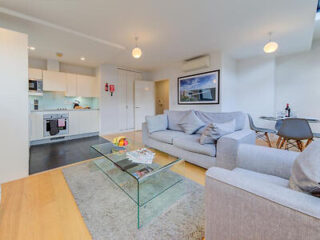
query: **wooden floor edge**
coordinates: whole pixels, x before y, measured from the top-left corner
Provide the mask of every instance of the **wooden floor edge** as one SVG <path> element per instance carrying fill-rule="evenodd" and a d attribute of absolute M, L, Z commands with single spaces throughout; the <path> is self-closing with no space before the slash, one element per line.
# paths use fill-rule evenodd
<path fill-rule="evenodd" d="M 99 157 L 93 158 L 77 162 L 69 164 L 59 167 L 47 170 L 32 174 L 30 174 L 27 176 L 17 179 L 6 182 L 0 184 L 0 186 L 10 183 L 17 182 L 15 181 L 20 181 L 27 178 L 32 177 L 39 175 L 48 173 L 59 170 L 70 167 L 77 165 L 79 165 L 88 162 L 98 159 L 103 158 L 103 156 L 101 156 Z"/>
<path fill-rule="evenodd" d="M 84 219 L 82 215 L 78 205 L 70 188 L 68 183 L 67 182 L 67 181 L 64 174 L 63 175 L 62 169 L 59 169 L 62 173 L 63 178 L 68 190 L 72 197 L 78 212 L 81 218 L 84 225 L 85 225 L 88 232 L 92 240 L 92 235 L 88 228 Z M 91 158 L 90 160 L 86 160 L 86 162 L 93 160 Z M 77 164 L 72 164 L 75 165 Z M 95 157 L 94 159 L 96 159 Z"/>

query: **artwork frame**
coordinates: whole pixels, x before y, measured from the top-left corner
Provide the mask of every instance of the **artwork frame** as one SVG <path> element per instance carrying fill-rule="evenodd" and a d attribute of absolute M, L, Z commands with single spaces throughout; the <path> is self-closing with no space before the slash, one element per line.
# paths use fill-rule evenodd
<path fill-rule="evenodd" d="M 200 73 L 179 77 L 178 76 L 177 82 L 178 86 L 177 87 L 177 96 L 179 105 L 192 105 L 215 104 L 220 104 L 220 69 L 211 71 Z"/>

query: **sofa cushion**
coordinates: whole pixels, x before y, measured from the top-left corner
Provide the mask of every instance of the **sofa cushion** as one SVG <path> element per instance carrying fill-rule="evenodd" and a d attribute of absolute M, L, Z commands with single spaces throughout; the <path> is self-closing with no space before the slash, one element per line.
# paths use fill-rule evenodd
<path fill-rule="evenodd" d="M 278 185 L 278 186 L 287 187 L 289 181 L 285 179 L 275 176 L 261 173 L 248 170 L 241 168 L 236 168 L 231 171 L 234 172 L 248 179 L 252 179 L 253 182 L 255 179 L 270 183 Z"/>
<path fill-rule="evenodd" d="M 149 133 L 153 133 L 153 132 L 166 130 L 168 127 L 168 118 L 167 114 L 160 114 L 162 115 L 150 116 L 146 116 L 146 120 Z"/>
<path fill-rule="evenodd" d="M 169 144 L 173 144 L 173 139 L 177 137 L 179 137 L 188 136 L 183 132 L 179 131 L 167 130 L 163 130 L 165 131 L 160 131 L 154 132 L 150 134 L 150 137 L 161 142 L 167 143 Z"/>
<path fill-rule="evenodd" d="M 236 131 L 241 130 L 245 127 L 245 123 L 247 118 L 246 114 L 242 112 L 209 112 L 195 111 L 195 113 L 200 120 L 207 124 L 214 123 L 222 123 L 230 121 L 234 119 L 235 119 L 236 123 L 235 129 Z M 201 134 L 204 129 L 204 127 L 200 129 L 196 132 Z"/>
<path fill-rule="evenodd" d="M 184 116 L 178 124 L 183 130 L 186 134 L 192 134 L 202 127 L 205 126 L 205 122 L 204 124 L 195 114 L 194 111 L 190 111 Z"/>
<path fill-rule="evenodd" d="M 200 144 L 206 144 L 213 143 L 223 136 L 234 132 L 235 130 L 235 120 L 234 120 L 223 123 L 212 123 L 207 126 L 202 133 L 200 137 Z"/>
<path fill-rule="evenodd" d="M 199 141 L 200 136 L 197 134 L 195 135 L 187 135 L 183 137 L 177 137 L 173 139 L 173 145 L 177 147 L 188 151 L 205 155 L 214 157 L 216 153 L 216 149 L 215 144 L 207 144 L 201 145 Z"/>
<path fill-rule="evenodd" d="M 167 111 L 168 119 L 168 129 L 173 130 L 179 131 L 183 131 L 183 130 L 179 124 L 182 119 L 183 119 L 185 115 L 191 111 Z"/>
<path fill-rule="evenodd" d="M 296 159 L 293 165 L 291 174 L 290 178 L 290 182 L 289 187 L 295 190 L 312 194 L 316 196 L 320 196 L 320 142 L 317 141 L 312 143 L 301 153 L 299 155 Z"/>

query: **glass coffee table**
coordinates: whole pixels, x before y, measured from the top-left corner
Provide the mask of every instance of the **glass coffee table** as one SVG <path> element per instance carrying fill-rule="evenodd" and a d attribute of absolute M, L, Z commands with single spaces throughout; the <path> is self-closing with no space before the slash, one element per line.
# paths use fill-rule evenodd
<path fill-rule="evenodd" d="M 156 154 L 151 164 L 134 163 L 128 160 L 126 153 L 144 147 L 143 145 L 129 139 L 129 145 L 124 148 L 120 148 L 110 142 L 91 146 L 104 157 L 93 161 L 102 172 L 108 176 L 115 184 L 133 200 L 137 207 L 137 226 L 140 228 L 154 218 L 162 213 L 165 209 L 169 207 L 184 195 L 186 192 L 183 182 L 185 173 L 185 161 L 181 159 L 160 151 L 147 148 Z M 148 171 L 142 176 L 141 172 Z"/>

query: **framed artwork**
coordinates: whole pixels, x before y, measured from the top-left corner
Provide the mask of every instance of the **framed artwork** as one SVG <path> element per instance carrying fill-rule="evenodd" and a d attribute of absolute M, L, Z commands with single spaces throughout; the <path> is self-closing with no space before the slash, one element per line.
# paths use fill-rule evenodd
<path fill-rule="evenodd" d="M 190 105 L 191 104 L 219 104 L 220 75 L 220 70 L 216 70 L 214 71 L 206 72 L 187 76 L 179 77 L 178 80 L 178 104 Z"/>

